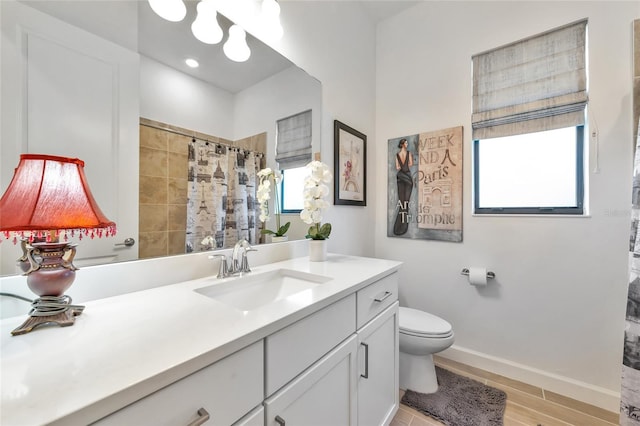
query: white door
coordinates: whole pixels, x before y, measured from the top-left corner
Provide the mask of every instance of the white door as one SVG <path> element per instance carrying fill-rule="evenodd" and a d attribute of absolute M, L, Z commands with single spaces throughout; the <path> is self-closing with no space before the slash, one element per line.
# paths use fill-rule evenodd
<path fill-rule="evenodd" d="M 395 303 L 358 331 L 359 353 L 358 406 L 358 424 L 362 426 L 381 425 L 390 423 L 399 406 L 399 348 L 398 321 L 399 303 Z"/>
<path fill-rule="evenodd" d="M 85 162 L 85 172 L 93 195 L 104 214 L 117 225 L 117 236 L 112 238 L 85 238 L 80 242 L 75 262 L 76 266 L 136 259 L 138 255 L 137 246 L 116 245 L 125 239 L 138 237 L 139 100 L 139 54 L 24 5 L 11 1 L 1 1 L 0 5 L 2 35 L 1 44 L 1 130 L 0 191 L 5 191 L 21 153 L 37 153 L 79 158 Z M 15 273 L 15 260 L 20 253 L 18 247 L 6 242 L 0 245 L 1 255 L 0 275 Z"/>

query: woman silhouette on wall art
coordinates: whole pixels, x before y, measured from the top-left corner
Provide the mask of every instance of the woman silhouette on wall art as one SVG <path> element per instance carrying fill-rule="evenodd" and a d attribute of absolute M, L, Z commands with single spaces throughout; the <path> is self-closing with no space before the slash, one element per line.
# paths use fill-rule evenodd
<path fill-rule="evenodd" d="M 408 149 L 408 144 L 407 139 L 403 138 L 398 143 L 399 150 L 396 154 L 395 162 L 397 175 L 398 210 L 394 225 L 393 231 L 395 235 L 402 235 L 406 233 L 408 229 L 409 221 L 408 213 L 410 196 L 413 188 L 413 182 L 410 169 L 413 165 L 413 158 L 411 153 Z"/>

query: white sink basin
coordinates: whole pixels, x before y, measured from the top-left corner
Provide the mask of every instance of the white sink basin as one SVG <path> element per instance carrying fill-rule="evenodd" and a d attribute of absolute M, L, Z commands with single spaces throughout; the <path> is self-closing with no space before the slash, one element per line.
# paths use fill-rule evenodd
<path fill-rule="evenodd" d="M 313 288 L 332 279 L 326 276 L 286 269 L 278 269 L 261 273 L 253 273 L 221 283 L 197 289 L 196 292 L 243 311 L 249 311 L 257 309 L 277 301 Z"/>

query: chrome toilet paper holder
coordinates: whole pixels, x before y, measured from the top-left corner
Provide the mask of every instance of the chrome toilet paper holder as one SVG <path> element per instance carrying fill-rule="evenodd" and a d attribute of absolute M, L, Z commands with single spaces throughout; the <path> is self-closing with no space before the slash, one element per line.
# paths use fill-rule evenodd
<path fill-rule="evenodd" d="M 489 271 L 486 274 L 487 278 L 490 279 L 494 279 L 496 276 L 495 272 Z M 469 269 L 467 268 L 463 268 L 461 272 L 461 275 L 465 275 L 468 276 L 469 274 Z"/>

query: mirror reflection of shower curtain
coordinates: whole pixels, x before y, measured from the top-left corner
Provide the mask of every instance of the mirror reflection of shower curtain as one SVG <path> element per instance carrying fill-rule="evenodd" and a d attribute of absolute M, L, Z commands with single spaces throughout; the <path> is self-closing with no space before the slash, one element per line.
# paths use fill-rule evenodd
<path fill-rule="evenodd" d="M 194 140 L 189 143 L 188 174 L 188 197 L 187 208 L 186 253 L 233 247 L 237 241 L 244 238 L 251 244 L 257 244 L 259 233 L 256 229 L 256 208 L 255 197 L 257 172 L 260 163 L 256 153 L 200 140 Z"/>
<path fill-rule="evenodd" d="M 624 338 L 624 350 L 623 355 L 620 415 L 620 426 L 640 425 L 640 233 L 640 175 L 640 122 L 639 120 L 637 142 L 635 150 L 634 166 L 632 186 L 632 199 L 630 245 L 629 268 L 630 272 Z"/>

